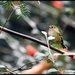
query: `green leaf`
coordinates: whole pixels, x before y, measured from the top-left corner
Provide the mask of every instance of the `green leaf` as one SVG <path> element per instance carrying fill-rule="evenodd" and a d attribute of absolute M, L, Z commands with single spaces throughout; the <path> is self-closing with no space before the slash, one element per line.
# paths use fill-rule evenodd
<path fill-rule="evenodd" d="M 30 11 L 29 11 L 27 3 L 24 1 L 20 1 L 20 9 L 23 15 L 25 16 L 29 16 Z"/>
<path fill-rule="evenodd" d="M 0 5 L 5 9 L 7 8 L 11 8 L 14 7 L 12 3 L 12 1 L 0 1 Z"/>
<path fill-rule="evenodd" d="M 28 5 L 25 1 L 19 1 L 20 5 L 19 4 L 20 8 L 20 9 L 23 15 L 25 16 L 29 16 L 30 10 L 29 12 Z M 0 5 L 5 9 L 10 8 L 14 8 L 13 3 L 12 5 L 12 1 L 0 1 Z"/>

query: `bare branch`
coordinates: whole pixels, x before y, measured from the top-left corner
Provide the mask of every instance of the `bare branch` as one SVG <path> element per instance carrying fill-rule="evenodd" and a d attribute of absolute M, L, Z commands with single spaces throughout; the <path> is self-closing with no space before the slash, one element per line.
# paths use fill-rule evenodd
<path fill-rule="evenodd" d="M 38 43 L 47 47 L 48 47 L 48 46 L 47 44 L 42 41 L 32 37 L 18 32 L 5 28 L 3 28 L 3 31 L 7 32 L 7 33 L 16 35 L 20 37 L 25 38 L 34 42 Z M 50 45 L 49 45 L 49 47 L 53 50 L 58 52 L 62 54 L 66 53 L 64 52 L 63 51 L 56 48 Z M 69 55 L 69 56 L 73 58 L 73 55 Z M 0 31 L 2 28 L 2 26 L 0 26 Z"/>
<path fill-rule="evenodd" d="M 13 10 L 9 16 L 6 20 L 6 21 L 2 27 L 2 29 L 0 30 L 0 34 L 1 33 L 7 22 L 8 22 L 15 10 Z"/>

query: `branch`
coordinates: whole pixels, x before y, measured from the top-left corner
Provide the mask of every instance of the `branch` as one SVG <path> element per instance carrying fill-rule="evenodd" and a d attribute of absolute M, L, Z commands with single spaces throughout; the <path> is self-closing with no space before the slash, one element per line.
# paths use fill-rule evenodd
<path fill-rule="evenodd" d="M 34 6 L 39 8 L 40 9 L 52 14 L 55 18 L 56 17 L 59 15 L 59 11 L 56 9 L 50 6 L 49 6 L 42 2 L 41 2 L 40 6 L 36 1 L 30 2 L 31 1 L 27 1 L 28 3 L 33 5 Z"/>
<path fill-rule="evenodd" d="M 2 27 L 2 29 L 0 30 L 0 34 L 1 33 L 7 22 L 8 22 L 15 10 L 13 10 L 9 16 L 6 20 L 6 21 Z"/>
<path fill-rule="evenodd" d="M 48 45 L 40 40 L 37 39 L 27 35 L 23 34 L 20 33 L 6 28 L 3 28 L 3 31 L 7 32 L 7 33 L 16 35 L 20 37 L 25 38 L 34 42 L 38 43 L 47 47 L 48 47 L 48 46 Z M 50 45 L 49 46 L 49 47 L 53 50 L 58 52 L 62 54 L 66 53 L 64 52 L 63 51 L 56 48 Z M 72 59 L 73 57 L 73 55 L 67 55 L 70 56 Z M 2 28 L 2 26 L 0 26 L 0 31 Z"/>

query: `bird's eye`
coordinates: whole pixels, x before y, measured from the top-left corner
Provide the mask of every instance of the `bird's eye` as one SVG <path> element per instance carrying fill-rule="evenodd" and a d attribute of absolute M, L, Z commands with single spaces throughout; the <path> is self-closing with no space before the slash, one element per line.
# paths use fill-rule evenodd
<path fill-rule="evenodd" d="M 57 28 L 54 26 L 52 26 L 52 28 Z"/>
<path fill-rule="evenodd" d="M 54 28 L 52 25 L 51 28 Z"/>
<path fill-rule="evenodd" d="M 55 28 L 55 26 L 49 26 L 49 28 Z"/>

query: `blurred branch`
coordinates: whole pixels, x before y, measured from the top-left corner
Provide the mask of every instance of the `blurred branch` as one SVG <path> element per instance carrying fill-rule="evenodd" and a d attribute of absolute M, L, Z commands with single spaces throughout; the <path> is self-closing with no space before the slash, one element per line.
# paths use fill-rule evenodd
<path fill-rule="evenodd" d="M 28 3 L 36 7 L 49 13 L 52 14 L 52 15 L 57 17 L 59 15 L 59 11 L 56 9 L 52 7 L 47 5 L 47 4 L 40 2 L 40 6 L 38 2 L 37 4 L 37 1 L 31 1 L 33 2 L 27 1 Z M 75 21 L 65 15 L 62 16 L 62 20 L 65 24 L 69 24 L 71 27 L 75 28 Z"/>
<path fill-rule="evenodd" d="M 8 22 L 15 10 L 13 10 L 9 16 L 6 20 L 6 21 L 2 27 L 2 29 L 0 30 L 0 34 L 1 32 L 5 26 L 7 22 Z"/>
<path fill-rule="evenodd" d="M 73 27 L 74 29 L 75 27 L 75 21 L 71 19 L 65 15 L 62 15 L 62 20 L 64 23 L 69 25 Z"/>
<path fill-rule="evenodd" d="M 18 70 L 22 71 L 23 70 L 27 70 L 32 68 L 32 67 L 21 69 L 24 67 L 31 63 L 31 62 L 26 63 L 28 64 L 25 64 L 22 66 L 12 71 L 13 72 Z M 40 62 L 39 61 L 44 60 L 42 59 L 40 60 L 36 60 L 36 62 Z M 32 63 L 36 63 L 34 62 L 32 62 Z"/>
<path fill-rule="evenodd" d="M 56 9 L 43 3 L 41 2 L 40 1 L 40 5 L 36 2 L 38 1 L 26 1 L 29 3 L 39 8 L 40 9 L 52 14 L 52 15 L 57 17 L 59 15 L 59 11 Z"/>
<path fill-rule="evenodd" d="M 38 43 L 43 45 L 47 47 L 47 46 L 48 45 L 43 42 L 37 39 L 27 35 L 22 34 L 18 32 L 16 32 L 6 28 L 3 28 L 3 31 L 7 32 L 11 34 L 17 35 L 17 36 L 31 40 Z M 50 46 L 51 48 L 52 49 L 60 53 L 64 53 L 62 52 L 61 51 L 54 48 L 55 47 Z M 2 26 L 0 26 L 0 29 L 2 29 Z"/>
<path fill-rule="evenodd" d="M 20 37 L 25 38 L 34 42 L 38 43 L 47 47 L 48 47 L 48 46 L 48 45 L 40 40 L 37 39 L 27 35 L 22 34 L 18 32 L 16 32 L 6 28 L 3 28 L 3 31 L 7 32 L 7 33 L 16 35 Z M 50 45 L 49 46 L 49 47 L 53 50 L 58 52 L 62 54 L 66 53 L 65 52 L 54 47 Z M 69 56 L 73 58 L 73 55 L 67 55 Z M 2 26 L 0 26 L 0 31 L 2 28 Z"/>
<path fill-rule="evenodd" d="M 10 0 L 10 2 L 6 2 L 6 3 L 2 1 L 1 0 L 0 5 L 4 6 L 5 3 L 7 8 L 7 6 L 8 6 L 13 8 L 13 10 L 9 16 L 6 20 L 6 21 L 2 27 L 1 31 L 0 29 L 0 33 L 1 33 L 7 22 L 8 22 L 12 15 L 15 11 L 14 7 L 12 3 Z M 21 11 L 25 16 L 26 14 L 24 13 L 29 13 L 28 9 L 24 7 L 28 7 L 27 6 L 24 2 L 24 4 L 20 4 L 22 5 L 21 8 L 22 9 Z M 23 3 L 22 1 L 21 3 Z M 12 7 L 12 6 L 13 6 L 13 7 Z"/>

